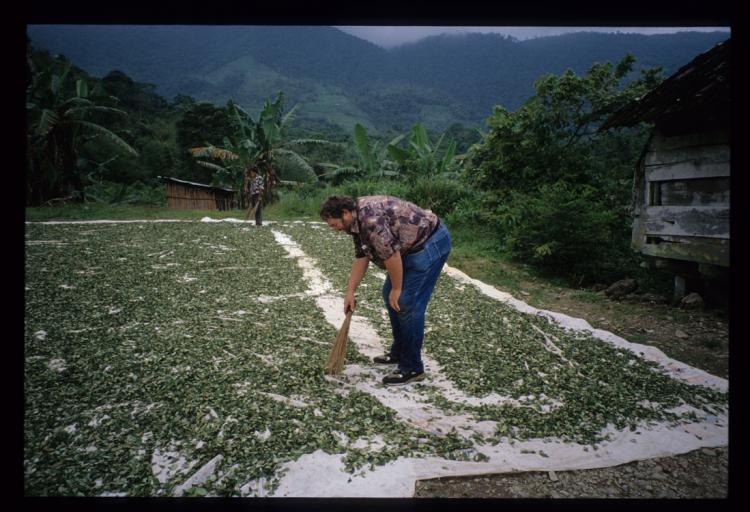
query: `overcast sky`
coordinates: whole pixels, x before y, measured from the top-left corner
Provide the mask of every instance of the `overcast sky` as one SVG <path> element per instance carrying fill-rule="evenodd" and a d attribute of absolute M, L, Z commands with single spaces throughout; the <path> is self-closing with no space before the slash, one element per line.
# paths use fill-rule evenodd
<path fill-rule="evenodd" d="M 475 32 L 488 33 L 492 32 L 512 36 L 520 40 L 543 36 L 557 35 L 574 32 L 585 31 L 655 34 L 673 33 L 681 31 L 714 31 L 719 30 L 729 32 L 729 27 L 514 27 L 439 27 L 417 26 L 337 26 L 336 28 L 355 36 L 386 48 L 390 48 L 408 42 L 413 42 L 432 35 L 447 33 L 468 33 Z"/>

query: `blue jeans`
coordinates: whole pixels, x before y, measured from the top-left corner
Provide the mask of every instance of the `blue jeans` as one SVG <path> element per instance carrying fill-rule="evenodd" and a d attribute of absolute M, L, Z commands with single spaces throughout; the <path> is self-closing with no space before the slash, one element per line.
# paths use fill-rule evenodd
<path fill-rule="evenodd" d="M 403 275 L 402 282 L 402 292 L 398 302 L 401 310 L 397 313 L 389 304 L 389 296 L 392 286 L 390 276 L 387 277 L 383 286 L 383 297 L 390 319 L 393 335 L 393 341 L 390 351 L 391 355 L 398 359 L 398 370 L 403 373 L 424 371 L 421 355 L 424 333 L 426 308 L 442 269 L 450 253 L 452 241 L 448 230 L 442 222 L 437 230 L 427 241 L 420 251 L 402 256 Z"/>

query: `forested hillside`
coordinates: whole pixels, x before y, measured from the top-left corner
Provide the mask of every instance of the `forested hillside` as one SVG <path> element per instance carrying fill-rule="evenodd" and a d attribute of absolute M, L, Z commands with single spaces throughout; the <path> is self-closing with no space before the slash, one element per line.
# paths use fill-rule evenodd
<path fill-rule="evenodd" d="M 337 125 L 350 133 L 356 123 L 381 132 L 391 129 L 404 130 L 419 121 L 432 130 L 444 130 L 454 123 L 480 127 L 496 104 L 513 111 L 534 93 L 534 81 L 546 73 L 558 74 L 569 68 L 581 75 L 594 63 L 617 61 L 630 52 L 636 59 L 633 75 L 643 68 L 661 66 L 666 76 L 729 35 L 723 32 L 656 35 L 581 33 L 520 41 L 494 34 L 470 34 L 463 36 L 435 36 L 388 51 L 331 27 L 217 26 L 72 26 L 40 25 L 27 27 L 33 46 L 63 54 L 76 65 L 98 78 L 119 69 L 138 82 L 152 83 L 159 94 L 169 100 L 180 94 L 222 105 L 231 98 L 250 111 L 261 109 L 264 99 L 283 90 L 290 106 L 299 103 L 298 119 L 305 125 Z"/>
<path fill-rule="evenodd" d="M 513 111 L 534 94 L 534 82 L 543 74 L 559 74 L 570 68 L 577 74 L 582 74 L 595 63 L 619 61 L 629 52 L 637 59 L 631 76 L 637 75 L 641 69 L 661 66 L 665 76 L 671 74 L 698 54 L 727 38 L 727 33 L 682 33 L 666 35 L 612 34 L 582 32 L 573 34 L 518 41 L 495 34 L 444 35 L 431 37 L 416 43 L 399 47 L 392 51 L 391 65 L 401 70 L 401 77 L 411 82 L 426 85 L 440 83 L 442 89 L 460 101 L 473 118 L 480 118 L 496 104 Z"/>

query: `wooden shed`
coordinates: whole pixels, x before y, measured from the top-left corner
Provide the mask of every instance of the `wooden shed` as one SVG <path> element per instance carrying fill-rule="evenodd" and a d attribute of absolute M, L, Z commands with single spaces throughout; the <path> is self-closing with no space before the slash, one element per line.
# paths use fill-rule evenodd
<path fill-rule="evenodd" d="M 652 133 L 636 166 L 634 177 L 632 247 L 650 257 L 655 266 L 672 269 L 675 274 L 675 297 L 686 294 L 687 280 L 698 275 L 713 277 L 722 276 L 729 267 L 730 225 L 730 39 L 699 55 L 647 94 L 616 112 L 602 124 L 600 130 L 645 122 L 653 124 Z"/>
<path fill-rule="evenodd" d="M 193 209 L 226 210 L 234 208 L 236 204 L 236 191 L 232 189 L 191 182 L 169 177 L 158 177 L 165 182 L 166 188 L 167 207 L 179 209 Z"/>

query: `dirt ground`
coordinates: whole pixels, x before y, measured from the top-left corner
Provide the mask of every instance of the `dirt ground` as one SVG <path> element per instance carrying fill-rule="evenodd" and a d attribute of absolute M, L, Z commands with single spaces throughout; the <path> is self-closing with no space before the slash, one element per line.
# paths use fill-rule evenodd
<path fill-rule="evenodd" d="M 670 498 L 685 499 L 726 498 L 728 491 L 728 451 L 726 447 L 701 449 L 677 456 L 639 461 L 607 468 L 556 472 L 526 472 L 468 477 L 437 478 L 417 482 L 415 497 L 446 498 L 633 498 L 650 499 Z"/>
<path fill-rule="evenodd" d="M 415 497 L 442 498 L 726 498 L 728 494 L 728 447 L 699 449 L 677 456 L 639 461 L 607 468 L 556 472 L 525 472 L 463 477 L 441 478 L 417 481 Z M 729 375 L 729 310 L 725 308 L 710 308 L 699 311 L 688 311 L 667 303 L 655 303 L 636 297 L 617 301 L 608 299 L 604 295 L 555 287 L 544 283 L 526 281 L 521 284 L 521 292 L 511 292 L 515 296 L 537 308 L 555 311 L 586 320 L 594 327 L 610 331 L 629 341 L 657 347 L 670 357 L 724 378 Z"/>

